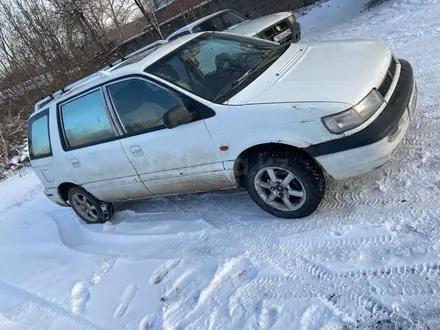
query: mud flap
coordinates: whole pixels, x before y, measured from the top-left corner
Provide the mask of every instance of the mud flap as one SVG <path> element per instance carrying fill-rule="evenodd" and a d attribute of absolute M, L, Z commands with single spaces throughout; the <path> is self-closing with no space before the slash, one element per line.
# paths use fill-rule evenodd
<path fill-rule="evenodd" d="M 112 203 L 103 202 L 102 201 L 100 205 L 103 215 L 105 221 L 109 221 L 113 214 L 113 207 Z"/>
<path fill-rule="evenodd" d="M 300 24 L 296 21 L 292 23 L 291 22 L 292 37 L 291 41 L 292 43 L 296 43 L 300 41 L 301 39 L 301 28 Z"/>

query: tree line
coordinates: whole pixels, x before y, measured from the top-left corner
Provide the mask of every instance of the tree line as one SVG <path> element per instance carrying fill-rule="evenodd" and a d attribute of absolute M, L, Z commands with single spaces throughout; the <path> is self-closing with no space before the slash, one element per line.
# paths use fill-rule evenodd
<path fill-rule="evenodd" d="M 120 42 L 134 34 L 126 29 L 128 23 L 141 15 L 140 6 L 148 15 L 151 11 L 148 3 L 137 0 L 0 0 L 0 171 L 16 166 L 16 159 L 22 149 L 26 136 L 26 122 L 37 100 L 105 66 L 105 55 Z M 144 20 L 144 24 L 148 25 L 148 20 Z"/>

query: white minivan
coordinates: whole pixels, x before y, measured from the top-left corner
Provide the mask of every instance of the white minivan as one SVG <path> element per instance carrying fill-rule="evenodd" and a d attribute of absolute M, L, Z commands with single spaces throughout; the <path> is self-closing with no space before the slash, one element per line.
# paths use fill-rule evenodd
<path fill-rule="evenodd" d="M 152 197 L 226 189 L 241 186 L 247 189 L 252 199 L 264 210 L 278 217 L 289 218 L 305 217 L 317 209 L 325 193 L 325 175 L 339 180 L 363 174 L 384 165 L 391 157 L 405 135 L 416 107 L 417 90 L 411 65 L 403 59 L 396 59 L 389 48 L 380 42 L 361 40 L 279 45 L 273 42 L 226 33 L 207 32 L 185 36 L 154 49 L 143 52 L 78 84 L 65 89 L 46 100 L 39 102 L 29 121 L 29 141 L 32 167 L 44 185 L 44 193 L 53 201 L 64 206 L 71 206 L 84 221 L 92 223 L 107 221 L 113 214 L 112 202 Z"/>

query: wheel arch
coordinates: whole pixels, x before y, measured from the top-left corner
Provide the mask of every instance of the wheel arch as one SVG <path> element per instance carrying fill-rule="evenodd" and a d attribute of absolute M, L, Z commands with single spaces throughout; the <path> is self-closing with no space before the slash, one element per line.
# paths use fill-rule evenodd
<path fill-rule="evenodd" d="M 62 199 L 64 202 L 69 203 L 68 198 L 68 192 L 71 188 L 76 187 L 80 187 L 80 186 L 71 182 L 64 182 L 58 186 L 58 191 L 59 195 Z"/>
<path fill-rule="evenodd" d="M 324 170 L 316 160 L 306 152 L 302 149 L 288 144 L 280 143 L 268 142 L 270 143 L 263 143 L 249 147 L 241 152 L 238 156 L 234 162 L 233 170 L 235 179 L 239 185 L 243 187 L 245 186 L 245 182 L 244 178 L 248 172 L 248 168 L 251 162 L 256 161 L 261 157 L 271 154 L 282 156 L 293 154 L 301 155 L 311 160 L 319 166 L 324 173 Z"/>

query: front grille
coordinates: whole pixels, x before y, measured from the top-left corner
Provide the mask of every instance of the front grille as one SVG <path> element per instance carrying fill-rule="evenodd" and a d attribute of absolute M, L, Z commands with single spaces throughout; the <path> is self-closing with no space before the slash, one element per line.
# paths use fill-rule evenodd
<path fill-rule="evenodd" d="M 290 24 L 286 21 L 282 21 L 277 24 L 271 27 L 260 33 L 261 37 L 269 40 L 274 41 L 274 37 L 283 32 L 290 29 Z M 290 42 L 292 38 L 291 34 L 278 42 L 283 43 Z"/>
<path fill-rule="evenodd" d="M 395 59 L 392 56 L 391 62 L 388 69 L 385 77 L 381 85 L 378 90 L 380 94 L 384 97 L 388 92 L 393 81 L 396 71 L 397 64 Z"/>

